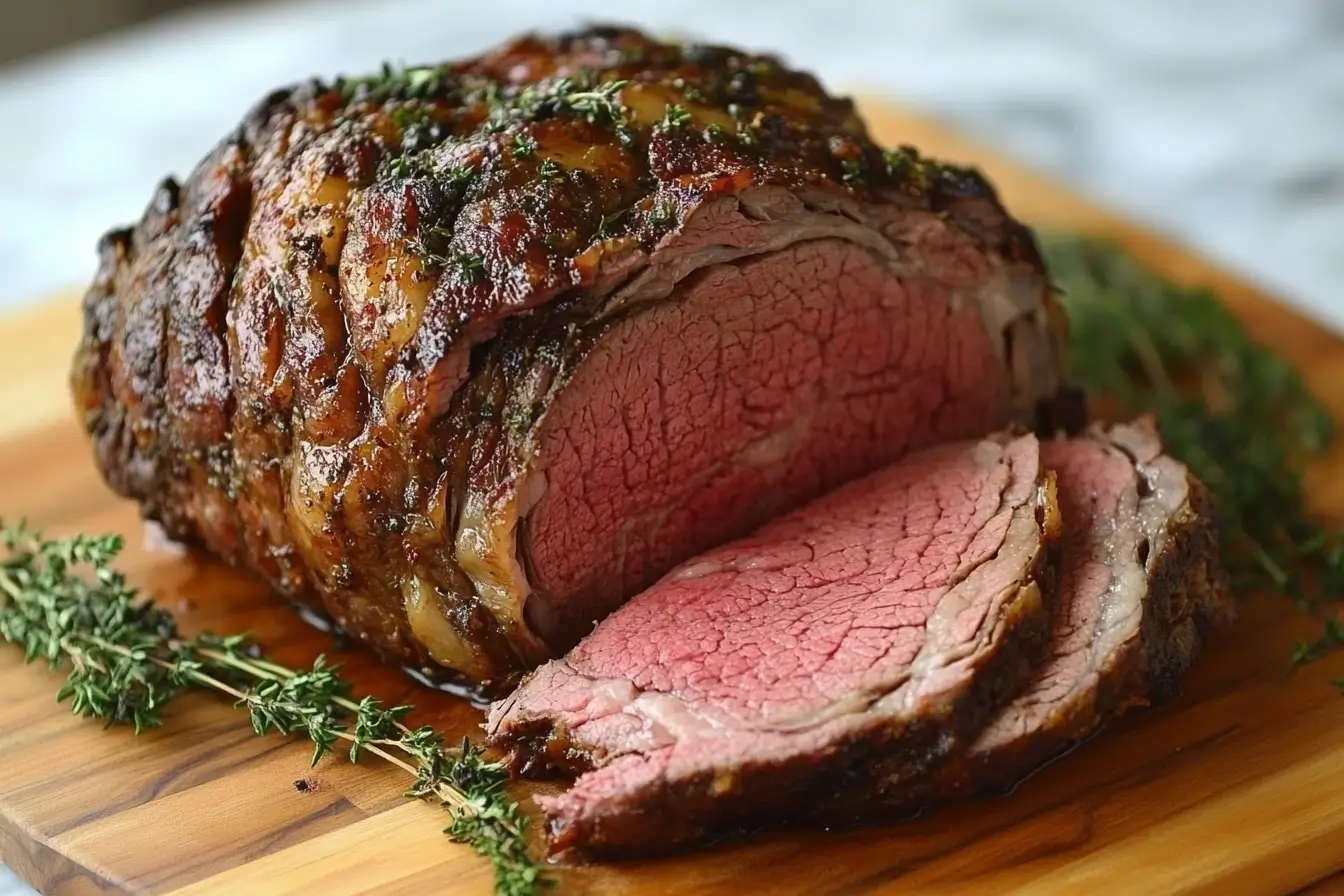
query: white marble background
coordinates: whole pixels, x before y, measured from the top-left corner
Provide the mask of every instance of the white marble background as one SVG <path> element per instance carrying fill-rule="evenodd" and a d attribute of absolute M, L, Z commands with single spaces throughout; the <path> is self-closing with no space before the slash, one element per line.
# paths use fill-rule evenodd
<path fill-rule="evenodd" d="M 1181 237 L 1342 327 L 1344 320 L 1344 0 L 824 0 L 626 0 L 619 4 L 582 0 L 453 3 L 448 0 L 310 0 L 183 17 L 0 74 L 0 307 L 85 281 L 92 267 L 94 241 L 105 228 L 138 215 L 156 179 L 172 170 L 183 174 L 256 98 L 274 85 L 314 74 L 365 69 L 384 59 L 434 60 L 478 49 L 522 27 L 567 27 L 582 19 L 613 17 L 780 51 L 838 88 L 870 86 L 944 117 L 1051 171 L 1077 187 Z"/>
<path fill-rule="evenodd" d="M 775 51 L 820 74 L 833 89 L 875 89 L 951 121 L 1105 201 L 1162 228 L 1277 291 L 1315 316 L 1344 328 L 1344 0 L 736 0 L 540 0 L 454 3 L 449 0 L 291 0 L 277 4 L 183 16 L 0 73 L 0 310 L 85 281 L 92 271 L 94 241 L 107 226 L 135 218 L 163 173 L 183 173 L 268 89 L 306 76 L 374 68 L 381 60 L 428 61 L 469 53 L 520 29 L 569 27 L 582 20 L 610 18 Z M 13 891 L 0 867 L 0 896 Z"/>

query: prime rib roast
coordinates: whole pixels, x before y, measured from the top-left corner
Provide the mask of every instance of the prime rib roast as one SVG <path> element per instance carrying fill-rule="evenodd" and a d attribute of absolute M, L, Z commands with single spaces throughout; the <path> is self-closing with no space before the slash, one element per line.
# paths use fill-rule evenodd
<path fill-rule="evenodd" d="M 631 29 L 597 27 L 555 36 L 525 36 L 471 60 L 295 86 L 265 97 L 183 182 L 164 180 L 136 225 L 106 235 L 71 380 L 103 476 L 171 536 L 257 573 L 285 598 L 318 611 L 390 662 L 499 697 L 488 726 L 520 772 L 583 774 L 569 794 L 546 801 L 556 848 L 603 854 L 665 846 L 784 816 L 797 793 L 836 818 L 890 814 L 1021 775 L 1132 705 L 1172 693 L 1206 626 L 1226 608 L 1204 489 L 1162 451 L 1148 424 L 1076 432 L 1080 406 L 1061 373 L 1065 325 L 1031 232 L 1012 218 L 977 172 L 875 144 L 851 104 L 775 58 L 718 46 L 659 42 Z"/>
<path fill-rule="evenodd" d="M 792 820 L 843 822 L 871 815 L 897 817 L 968 792 L 1008 787 L 1130 707 L 1169 698 L 1210 624 L 1228 613 L 1205 491 L 1183 466 L 1163 454 L 1151 424 L 1143 421 L 1040 444 L 1031 436 L 954 444 L 922 451 L 678 568 L 599 624 L 569 655 L 539 668 L 508 698 L 494 705 L 486 728 L 524 774 L 582 773 L 568 793 L 539 800 L 548 815 L 552 849 L 598 855 L 660 850 L 722 831 Z"/>
<path fill-rule="evenodd" d="M 1149 419 L 1129 424 L 1091 427 L 1079 438 L 1050 440 L 1042 445 L 1042 463 L 1057 475 L 1060 510 L 1065 521 L 1048 652 L 1029 684 L 954 759 L 915 788 L 910 806 L 927 805 L 966 792 L 1000 791 L 1084 739 L 1131 707 L 1160 704 L 1174 697 L 1208 630 L 1231 617 L 1231 603 L 1218 558 L 1218 546 L 1207 489 L 1181 464 L 1162 453 L 1159 437 Z"/>
<path fill-rule="evenodd" d="M 106 236 L 75 373 L 75 391 L 105 476 L 178 540 L 197 543 L 264 576 L 283 595 L 321 607 L 339 626 L 391 658 L 421 669 L 445 668 L 492 687 L 568 648 L 598 620 L 677 563 L 925 444 L 981 435 L 1016 419 L 1027 422 L 1057 393 L 1057 315 L 1033 241 L 976 174 L 875 145 L 851 106 L 776 60 L 720 48 L 659 44 L 634 32 L 600 29 L 548 39 L 527 37 L 471 61 L 279 91 L 260 103 L 183 184 L 163 182 L 138 225 Z"/>
<path fill-rule="evenodd" d="M 494 706 L 487 724 L 494 742 L 510 746 L 521 771 L 591 770 L 564 795 L 544 800 L 557 849 L 581 844 L 589 853 L 674 845 L 729 826 L 749 826 L 799 813 L 812 820 L 848 810 L 857 793 L 873 809 L 938 761 L 954 742 L 982 728 L 995 707 L 1026 684 L 1046 642 L 1049 611 L 1042 592 L 1052 591 L 1060 523 L 1053 479 L 1042 466 L 1037 439 L 1028 435 L 933 447 L 848 485 L 763 527 L 758 533 L 691 559 L 606 619 L 566 657 L 541 667 L 509 698 Z"/>

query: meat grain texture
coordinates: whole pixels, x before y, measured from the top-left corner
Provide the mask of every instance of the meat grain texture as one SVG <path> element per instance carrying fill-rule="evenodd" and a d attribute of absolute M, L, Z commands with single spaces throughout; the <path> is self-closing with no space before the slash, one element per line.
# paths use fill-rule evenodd
<path fill-rule="evenodd" d="M 978 732 L 998 703 L 1026 683 L 1045 644 L 1054 578 L 1052 549 L 1060 528 L 1053 478 L 1041 466 L 1036 437 L 1024 436 L 930 448 L 770 523 L 756 534 L 688 561 L 611 616 L 564 658 L 541 667 L 491 713 L 486 728 L 525 773 L 588 771 L 562 796 L 543 798 L 554 848 L 594 855 L 665 849 L 727 829 L 884 812 L 959 740 Z"/>
<path fill-rule="evenodd" d="M 1080 438 L 1050 440 L 1042 445 L 1042 463 L 1056 474 L 1064 531 L 1048 653 L 1024 691 L 997 712 L 991 723 L 938 770 L 911 787 L 906 806 L 919 809 L 969 793 L 1002 791 L 1133 708 L 1160 704 L 1175 696 L 1205 637 L 1216 624 L 1228 622 L 1233 616 L 1208 490 L 1181 464 L 1164 453 L 1151 419 L 1143 418 L 1130 424 L 1094 425 Z"/>
<path fill-rule="evenodd" d="M 632 30 L 596 28 L 554 37 L 525 36 L 473 60 L 277 91 L 257 105 L 184 182 L 164 181 L 138 223 L 105 237 L 73 374 L 75 396 L 103 475 L 171 535 L 262 575 L 281 595 L 319 610 L 390 661 L 497 690 L 573 645 L 594 623 L 677 564 L 923 446 L 984 435 L 1012 421 L 1039 423 L 1057 393 L 1061 321 L 1032 238 L 975 172 L 876 146 L 850 104 L 776 59 L 713 46 L 658 43 Z"/>
<path fill-rule="evenodd" d="M 917 454 L 679 568 L 608 618 L 566 657 L 539 668 L 490 713 L 487 729 L 518 771 L 536 776 L 580 774 L 564 795 L 542 798 L 553 851 L 599 857 L 657 851 L 737 830 L 802 820 L 812 824 L 898 818 L 966 795 L 1007 788 L 1132 708 L 1173 697 L 1206 632 L 1231 613 L 1206 491 L 1184 466 L 1163 454 L 1151 422 L 1142 420 L 1040 445 L 1031 437 L 946 446 Z"/>

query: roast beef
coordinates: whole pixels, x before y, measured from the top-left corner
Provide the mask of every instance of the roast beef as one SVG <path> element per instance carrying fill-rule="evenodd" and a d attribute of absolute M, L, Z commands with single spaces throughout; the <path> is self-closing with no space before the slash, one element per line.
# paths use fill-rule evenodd
<path fill-rule="evenodd" d="M 555 848 L 599 855 L 657 850 L 735 826 L 803 819 L 812 823 L 873 817 L 894 819 L 968 794 L 1001 791 L 1132 707 L 1161 702 L 1174 694 L 1208 627 L 1231 612 L 1206 490 L 1181 464 L 1164 455 L 1150 420 L 1092 428 L 1078 438 L 1046 441 L 1040 459 L 1055 478 L 1062 521 L 1047 650 L 1022 690 L 1024 649 L 995 662 L 982 655 L 994 616 L 979 609 L 1017 588 L 1023 571 L 1012 536 L 985 540 L 987 516 L 958 512 L 1012 501 L 1013 485 L 1001 492 L 965 484 L 985 475 L 985 445 L 952 447 L 916 456 L 678 570 L 607 619 L 565 659 L 543 666 L 492 711 L 488 728 L 519 770 L 534 774 L 585 771 L 565 795 L 543 799 Z M 959 618 L 950 641 L 934 625 L 937 592 L 960 580 Z M 1028 539 L 1049 539 L 1051 526 L 1033 529 L 1020 520 Z M 996 695 L 1010 698 L 991 711 Z"/>
<path fill-rule="evenodd" d="M 1132 707 L 1159 703 L 1174 695 L 1208 628 L 1231 612 L 1207 490 L 1182 464 L 1165 455 L 1150 420 L 1130 424 L 1092 427 L 1084 437 L 1043 443 L 1042 462 L 1056 474 L 1064 528 L 1049 655 L 1030 686 L 1001 712 L 979 737 L 913 794 L 910 805 L 926 805 L 968 792 L 1002 790 Z"/>
<path fill-rule="evenodd" d="M 888 793 L 902 793 L 956 743 L 980 729 L 995 706 L 1025 683 L 1044 644 L 1058 515 L 1052 478 L 1042 469 L 1034 435 L 942 446 L 919 453 L 764 526 L 759 532 L 684 563 L 600 624 L 566 658 L 543 665 L 489 714 L 488 729 L 519 771 L 536 774 L 587 770 L 564 795 L 542 799 L 556 851 L 575 849 L 589 855 L 668 848 L 727 828 L 852 812 L 855 793 L 876 809 Z"/>
<path fill-rule="evenodd" d="M 1059 320 L 1034 243 L 977 173 L 875 145 L 851 105 L 776 59 L 721 47 L 656 42 L 634 31 L 598 27 L 578 33 L 519 39 L 478 58 L 280 90 L 262 101 L 183 183 L 165 180 L 138 224 L 103 239 L 101 269 L 85 300 L 85 332 L 73 370 L 75 394 L 104 476 L 177 540 L 196 543 L 265 577 L 281 594 L 325 610 L 338 625 L 395 661 L 497 687 L 570 646 L 599 619 L 677 563 L 921 446 L 985 434 L 1013 420 L 1030 423 L 1057 392 Z"/>

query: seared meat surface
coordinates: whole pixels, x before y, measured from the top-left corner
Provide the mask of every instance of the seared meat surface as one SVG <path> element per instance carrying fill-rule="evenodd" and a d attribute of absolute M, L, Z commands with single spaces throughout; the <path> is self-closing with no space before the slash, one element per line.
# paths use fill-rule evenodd
<path fill-rule="evenodd" d="M 976 173 L 874 145 L 851 105 L 775 59 L 718 47 L 657 43 L 634 31 L 598 28 L 554 37 L 527 36 L 472 60 L 286 89 L 265 98 L 184 182 L 164 181 L 136 226 L 106 235 L 73 374 L 75 396 L 104 476 L 169 533 L 261 575 L 281 594 L 316 608 L 390 660 L 498 689 L 572 645 L 602 617 L 678 563 L 924 445 L 981 435 L 1015 419 L 1031 423 L 1057 392 L 1060 324 L 1033 241 Z"/>

